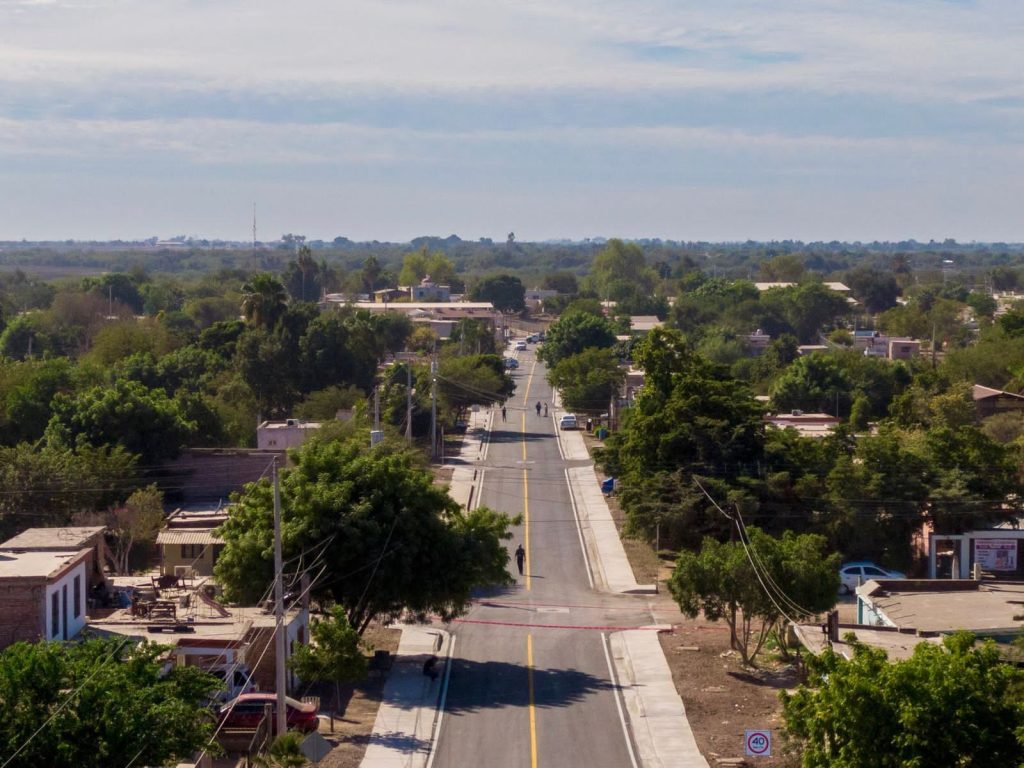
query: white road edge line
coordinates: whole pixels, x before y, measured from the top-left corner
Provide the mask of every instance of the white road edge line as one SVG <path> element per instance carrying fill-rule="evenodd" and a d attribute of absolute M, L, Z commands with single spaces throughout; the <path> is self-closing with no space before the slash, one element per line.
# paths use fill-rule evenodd
<path fill-rule="evenodd" d="M 602 633 L 602 643 L 611 680 L 617 689 L 613 693 L 627 748 L 633 768 L 638 768 L 638 765 L 627 723 L 624 713 L 621 701 L 621 686 L 616 677 L 614 668 L 609 648 L 609 642 L 608 633 Z"/>
<path fill-rule="evenodd" d="M 493 409 L 492 409 L 487 419 L 484 437 L 482 441 L 482 446 L 480 456 L 480 462 L 486 461 L 486 457 L 489 449 L 493 427 L 493 423 L 496 413 Z"/>
<path fill-rule="evenodd" d="M 582 532 L 581 522 L 578 512 L 568 468 L 564 470 L 567 483 L 567 487 L 572 509 L 577 527 L 577 531 L 585 563 L 589 586 L 592 591 L 595 587 L 594 580 L 590 562 Z"/>
<path fill-rule="evenodd" d="M 442 721 L 445 709 L 451 669 L 453 662 L 454 649 L 456 637 L 452 635 L 450 636 L 447 660 L 440 698 L 438 706 L 437 718 L 435 722 L 431 742 L 430 753 L 426 764 L 426 768 L 431 768 L 436 754 L 436 749 Z M 635 760 L 634 762 L 634 768 L 636 768 Z"/>

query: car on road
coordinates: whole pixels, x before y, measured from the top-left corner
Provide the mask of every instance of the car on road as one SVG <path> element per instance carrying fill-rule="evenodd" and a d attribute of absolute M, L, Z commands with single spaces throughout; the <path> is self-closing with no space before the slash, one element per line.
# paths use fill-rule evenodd
<path fill-rule="evenodd" d="M 518 351 L 523 351 L 527 349 L 527 344 L 525 340 L 520 340 L 515 343 L 514 349 Z"/>
<path fill-rule="evenodd" d="M 563 414 L 559 420 L 559 430 L 573 430 L 578 429 L 578 422 L 575 414 Z"/>
<path fill-rule="evenodd" d="M 517 359 L 513 358 L 504 358 L 503 362 L 506 369 L 516 369 L 519 367 L 519 363 Z"/>
<path fill-rule="evenodd" d="M 539 336 L 536 334 L 532 334 L 527 337 L 526 340 L 527 343 L 537 343 L 539 340 Z"/>
<path fill-rule="evenodd" d="M 272 717 L 276 715 L 276 693 L 270 692 L 243 694 L 220 708 L 219 721 L 227 729 L 254 730 L 260 727 L 264 719 L 268 704 Z M 318 729 L 319 721 L 314 705 L 301 702 L 290 697 L 286 697 L 286 722 L 288 730 L 295 730 L 305 733 L 312 733 Z"/>
<path fill-rule="evenodd" d="M 841 565 L 839 570 L 840 578 L 840 585 L 839 590 L 840 594 L 849 594 L 855 591 L 859 585 L 873 579 L 883 578 L 888 579 L 901 579 L 906 578 L 905 573 L 885 569 L 870 561 L 853 561 Z"/>

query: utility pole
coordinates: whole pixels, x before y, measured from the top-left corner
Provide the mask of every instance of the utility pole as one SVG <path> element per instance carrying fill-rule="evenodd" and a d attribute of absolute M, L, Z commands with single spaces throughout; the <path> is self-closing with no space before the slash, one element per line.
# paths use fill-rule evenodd
<path fill-rule="evenodd" d="M 285 633 L 283 594 L 283 563 L 281 533 L 281 509 L 276 456 L 273 461 L 274 540 L 275 598 L 275 649 L 276 724 L 276 735 L 286 734 L 286 700 Z"/>
<path fill-rule="evenodd" d="M 411 362 L 406 360 L 407 376 L 407 402 L 406 425 L 405 435 L 407 442 L 412 443 L 412 385 Z"/>
<path fill-rule="evenodd" d="M 432 457 L 436 459 L 438 454 L 437 445 L 437 364 L 436 357 L 432 357 L 431 362 L 431 376 L 432 380 L 431 397 L 432 404 L 431 429 Z"/>
<path fill-rule="evenodd" d="M 379 383 L 375 386 L 374 393 L 374 429 L 379 432 L 380 428 L 380 386 Z"/>

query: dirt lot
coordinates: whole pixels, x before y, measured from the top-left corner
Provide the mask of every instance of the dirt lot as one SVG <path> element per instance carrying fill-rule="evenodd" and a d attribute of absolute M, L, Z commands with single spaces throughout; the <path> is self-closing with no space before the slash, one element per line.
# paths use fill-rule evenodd
<path fill-rule="evenodd" d="M 655 553 L 654 548 L 645 542 L 623 537 L 624 548 L 639 583 L 659 582 L 660 593 L 654 601 L 659 622 L 672 623 L 674 632 L 660 635 L 661 643 L 699 748 L 712 766 L 716 765 L 715 758 L 740 758 L 744 756 L 743 737 L 746 729 L 771 729 L 773 733 L 773 758 L 749 758 L 751 765 L 781 768 L 794 765 L 781 756 L 779 691 L 796 685 L 796 678 L 791 666 L 767 654 L 757 659 L 762 668 L 755 670 L 743 668 L 737 654 L 730 648 L 728 627 L 723 623 L 706 622 L 703 618 L 689 619 L 680 612 L 669 596 L 665 585 L 673 566 L 673 552 Z M 624 516 L 614 496 L 609 498 L 609 508 L 621 532 Z M 584 435 L 589 449 L 601 443 L 589 435 Z"/>

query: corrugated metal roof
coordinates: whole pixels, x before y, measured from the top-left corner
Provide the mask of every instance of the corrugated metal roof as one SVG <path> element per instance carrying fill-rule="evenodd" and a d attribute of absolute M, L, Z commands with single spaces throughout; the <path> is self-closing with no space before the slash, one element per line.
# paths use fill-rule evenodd
<path fill-rule="evenodd" d="M 160 532 L 157 537 L 157 544 L 168 544 L 173 545 L 186 544 L 220 544 L 224 541 L 218 537 L 210 530 L 179 530 L 165 529 Z"/>

